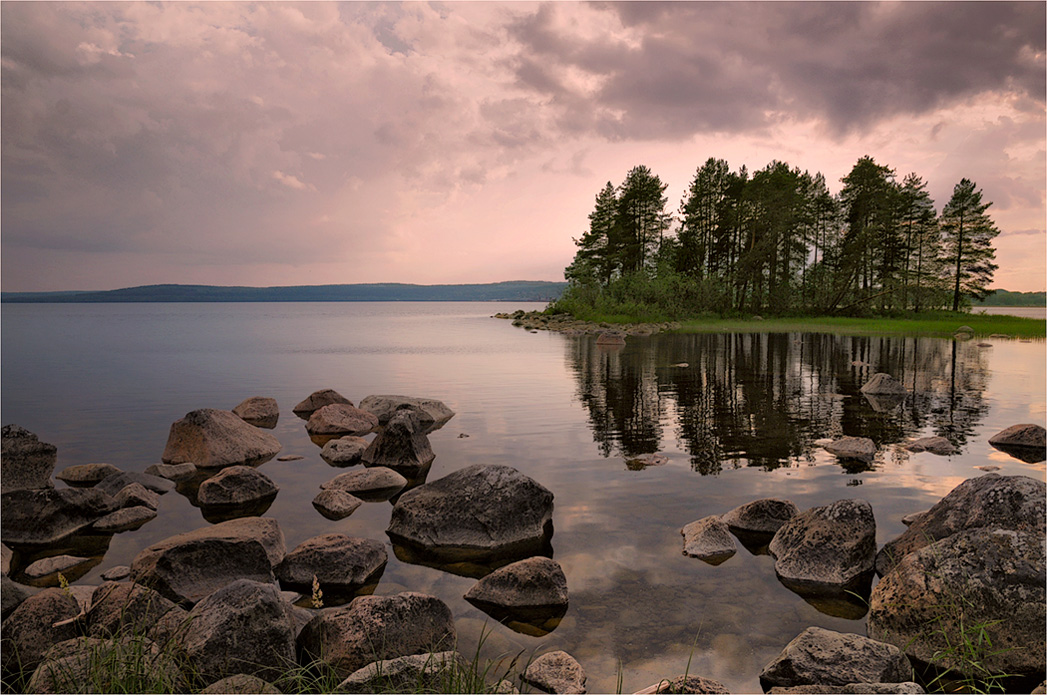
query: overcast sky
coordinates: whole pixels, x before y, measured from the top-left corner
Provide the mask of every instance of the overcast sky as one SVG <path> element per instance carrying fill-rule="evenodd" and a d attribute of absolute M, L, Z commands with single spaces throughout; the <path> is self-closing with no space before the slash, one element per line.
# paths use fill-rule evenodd
<path fill-rule="evenodd" d="M 158 282 L 257 286 L 367 282 L 458 283 L 520 279 L 561 280 L 600 188 L 643 163 L 668 184 L 669 206 L 675 211 L 695 169 L 711 156 L 757 170 L 775 158 L 825 176 L 833 193 L 860 156 L 924 177 L 939 210 L 963 176 L 981 187 L 998 227 L 996 287 L 1033 292 L 1045 289 L 1047 158 L 1045 154 L 1045 3 L 869 3 L 347 3 L 2 3 L 2 288 L 7 291 L 105 289 Z"/>

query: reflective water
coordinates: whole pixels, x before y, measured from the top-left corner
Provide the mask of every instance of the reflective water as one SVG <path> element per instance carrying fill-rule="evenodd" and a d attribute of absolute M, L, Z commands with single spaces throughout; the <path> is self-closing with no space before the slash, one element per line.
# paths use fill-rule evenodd
<path fill-rule="evenodd" d="M 105 461 L 127 470 L 143 470 L 160 459 L 171 423 L 197 407 L 231 408 L 249 395 L 276 397 L 283 414 L 273 433 L 298 461 L 265 463 L 261 468 L 281 489 L 266 515 L 280 520 L 289 548 L 317 534 L 337 532 L 384 541 L 391 508 L 388 502 L 367 503 L 346 520 L 328 521 L 310 506 L 320 484 L 345 470 L 328 467 L 290 408 L 314 390 L 331 387 L 357 402 L 368 394 L 397 393 L 443 399 L 458 415 L 430 437 L 436 455 L 429 481 L 476 462 L 512 465 L 550 489 L 555 496 L 553 555 L 567 574 L 571 606 L 550 633 L 536 637 L 499 624 L 462 597 L 476 580 L 391 556 L 375 593 L 411 590 L 435 594 L 450 604 L 466 652 L 485 628 L 487 655 L 566 649 L 586 667 L 591 692 L 615 691 L 620 663 L 623 690 L 631 692 L 687 670 L 719 680 L 734 692 L 759 692 L 758 673 L 791 638 L 810 625 L 865 634 L 864 611 L 851 603 L 800 597 L 776 581 L 772 559 L 754 545 L 716 567 L 682 555 L 681 526 L 761 497 L 784 497 L 805 508 L 849 497 L 865 498 L 875 509 L 880 545 L 902 532 L 901 516 L 926 508 L 984 465 L 1044 479 L 1045 463 L 1026 464 L 988 446 L 987 439 L 1007 425 L 1045 420 L 1045 343 L 994 339 L 987 343 L 796 334 L 659 336 L 630 339 L 624 349 L 598 348 L 592 338 L 526 332 L 490 315 L 526 305 L 418 303 L 293 303 L 285 304 L 198 304 L 5 305 L 2 312 L 2 422 L 20 424 L 59 447 L 59 467 Z M 169 535 L 206 525 L 199 509 L 176 492 L 162 497 L 159 517 L 139 530 L 97 540 L 89 553 L 101 558 L 76 583 L 98 584 L 103 570 L 130 562 L 139 550 Z M 881 447 L 871 466 L 843 466 L 813 441 L 841 435 L 869 436 Z M 915 392 L 900 403 L 870 402 L 857 389 L 877 371 L 891 372 Z M 962 450 L 952 457 L 906 453 L 898 443 L 931 433 L 947 436 Z"/>

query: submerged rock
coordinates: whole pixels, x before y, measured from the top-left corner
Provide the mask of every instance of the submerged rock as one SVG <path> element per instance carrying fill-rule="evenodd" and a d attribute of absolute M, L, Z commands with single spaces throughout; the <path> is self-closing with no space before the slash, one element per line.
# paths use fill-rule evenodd
<path fill-rule="evenodd" d="M 314 412 L 327 405 L 336 404 L 353 405 L 352 402 L 333 389 L 324 389 L 313 392 L 305 399 L 294 406 L 293 411 L 295 414 L 306 419 Z"/>
<path fill-rule="evenodd" d="M 429 441 L 416 415 L 410 410 L 399 410 L 389 421 L 367 448 L 362 456 L 365 465 L 387 467 L 408 478 L 417 478 L 428 469 L 435 457 Z"/>
<path fill-rule="evenodd" d="M 626 345 L 625 333 L 621 331 L 604 331 L 599 334 L 596 341 L 596 345 L 617 346 Z"/>
<path fill-rule="evenodd" d="M 843 437 L 823 446 L 824 449 L 842 459 L 856 459 L 862 461 L 870 462 L 874 459 L 876 451 L 876 445 L 871 439 L 859 437 Z"/>
<path fill-rule="evenodd" d="M 455 412 L 441 401 L 434 399 L 392 395 L 370 395 L 362 400 L 359 407 L 377 416 L 381 425 L 386 425 L 396 414 L 398 410 L 406 409 L 415 413 L 423 429 L 427 434 L 440 428 L 454 416 Z"/>
<path fill-rule="evenodd" d="M 947 438 L 936 436 L 924 437 L 911 442 L 904 447 L 909 451 L 914 452 L 924 452 L 924 451 L 938 455 L 952 455 L 959 451 Z"/>
<path fill-rule="evenodd" d="M 172 424 L 168 441 L 161 458 L 166 464 L 193 463 L 199 468 L 221 468 L 237 465 L 257 465 L 274 457 L 281 448 L 279 441 L 272 435 L 248 424 L 229 410 L 201 409 L 189 413 L 183 418 Z"/>
<path fill-rule="evenodd" d="M 91 526 L 93 530 L 103 533 L 109 533 L 114 534 L 137 529 L 158 516 L 158 511 L 144 506 L 134 506 L 119 509 L 95 521 Z"/>
<path fill-rule="evenodd" d="M 991 673 L 1042 677 L 1047 666 L 1044 616 L 1047 612 L 1044 537 L 1042 529 L 1034 532 L 999 529 L 974 528 L 951 535 L 908 554 L 879 582 L 872 592 L 867 630 L 870 636 L 899 646 L 912 658 L 943 669 L 954 669 L 971 678 L 982 678 Z M 981 655 L 976 670 L 970 659 L 959 658 L 954 644 L 965 639 L 987 640 L 993 646 Z"/>
<path fill-rule="evenodd" d="M 716 565 L 725 561 L 735 554 L 737 549 L 734 538 L 729 531 L 728 525 L 717 516 L 710 516 L 688 524 L 680 530 L 684 538 L 683 554 L 692 557 L 701 559 L 711 564 Z"/>
<path fill-rule="evenodd" d="M 905 682 L 911 680 L 912 668 L 906 656 L 896 646 L 854 634 L 841 633 L 817 627 L 809 627 L 787 644 L 779 656 L 764 668 L 760 675 L 760 681 L 765 690 L 775 686 L 784 687 L 807 685 L 829 685 L 838 686 L 860 682 Z"/>
<path fill-rule="evenodd" d="M 16 490 L 32 490 L 54 487 L 50 479 L 57 460 L 57 449 L 54 445 L 40 441 L 35 434 L 17 425 L 9 424 L 0 429 L 0 446 L 3 450 L 0 454 L 0 492 L 4 493 Z"/>
<path fill-rule="evenodd" d="M 340 490 L 351 494 L 361 499 L 369 501 L 382 501 L 390 499 L 403 489 L 408 483 L 407 479 L 395 471 L 385 467 L 377 466 L 370 468 L 349 472 L 337 476 L 331 480 L 321 484 L 321 490 Z"/>
<path fill-rule="evenodd" d="M 513 468 L 493 465 L 474 465 L 454 472 L 445 477 L 405 492 L 395 504 L 387 533 L 394 542 L 415 547 L 450 560 L 466 560 L 496 557 L 526 557 L 541 549 L 551 534 L 553 493 Z"/>
<path fill-rule="evenodd" d="M 329 664 L 342 679 L 354 672 L 372 662 L 416 654 L 425 654 L 453 648 L 456 636 L 453 617 L 448 606 L 435 597 L 407 591 L 393 596 L 360 596 L 344 607 L 322 611 L 306 625 L 298 636 L 297 647 L 300 659 L 320 659 Z"/>
<path fill-rule="evenodd" d="M 871 506 L 864 500 L 844 499 L 825 506 L 812 508 L 796 516 L 780 528 L 769 545 L 769 551 L 775 559 L 775 570 L 781 580 L 792 589 L 827 587 L 848 587 L 873 570 L 876 555 L 875 520 Z"/>
<path fill-rule="evenodd" d="M 151 464 L 145 471 L 146 474 L 164 478 L 172 481 L 176 483 L 193 479 L 197 474 L 197 470 L 195 465 L 191 463 L 184 463 L 180 464 Z"/>
<path fill-rule="evenodd" d="M 279 418 L 279 408 L 276 400 L 268 397 L 252 397 L 243 401 L 231 410 L 232 412 L 249 424 L 260 428 L 271 429 L 275 428 Z"/>
<path fill-rule="evenodd" d="M 865 394 L 880 395 L 898 395 L 903 396 L 907 394 L 906 388 L 889 374 L 880 372 L 873 375 L 866 384 L 861 387 L 860 391 Z"/>
<path fill-rule="evenodd" d="M 996 528 L 1033 531 L 1043 534 L 1047 532 L 1047 484 L 1025 476 L 1003 476 L 991 473 L 961 483 L 929 510 L 915 520 L 901 536 L 885 544 L 876 556 L 876 571 L 884 577 L 904 556 L 938 540 L 967 529 L 978 528 Z"/>

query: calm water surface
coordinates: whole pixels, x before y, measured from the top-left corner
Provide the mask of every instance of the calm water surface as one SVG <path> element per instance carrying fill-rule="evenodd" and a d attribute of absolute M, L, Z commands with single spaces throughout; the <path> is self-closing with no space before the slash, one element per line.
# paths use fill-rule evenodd
<path fill-rule="evenodd" d="M 614 692 L 620 662 L 626 692 L 686 670 L 721 681 L 734 692 L 759 692 L 758 673 L 791 638 L 810 625 L 865 634 L 863 609 L 802 598 L 776 581 L 771 557 L 744 549 L 718 567 L 682 555 L 680 527 L 761 497 L 787 497 L 802 509 L 850 497 L 866 498 L 875 510 L 880 545 L 904 531 L 901 516 L 928 507 L 966 478 L 984 474 L 978 465 L 1044 480 L 1045 463 L 1023 463 L 989 447 L 987 439 L 1011 423 L 1045 421 L 1045 343 L 992 339 L 989 347 L 943 340 L 788 334 L 631 337 L 625 349 L 598 348 L 592 338 L 528 332 L 489 317 L 495 312 L 541 305 L 458 303 L 283 303 L 279 304 L 148 304 L 4 305 L 2 319 L 2 421 L 24 426 L 59 448 L 59 466 L 106 461 L 126 470 L 143 470 L 160 459 L 171 423 L 195 408 L 231 408 L 248 396 L 274 396 L 283 412 L 274 432 L 286 453 L 303 455 L 304 461 L 268 462 L 260 469 L 282 489 L 266 515 L 279 520 L 289 548 L 314 535 L 336 532 L 386 541 L 390 503 L 367 503 L 345 521 L 327 521 L 310 506 L 320 484 L 343 471 L 327 466 L 290 408 L 314 390 L 332 387 L 355 402 L 370 394 L 407 394 L 443 399 L 458 415 L 429 437 L 437 457 L 428 480 L 476 463 L 512 465 L 553 491 L 555 498 L 553 549 L 568 578 L 571 606 L 559 626 L 544 638 L 523 635 L 493 621 L 461 598 L 476 580 L 391 558 L 375 593 L 421 591 L 440 596 L 453 610 L 464 652 L 487 626 L 487 655 L 565 649 L 579 659 L 589 675 L 589 692 Z M 139 550 L 167 536 L 207 524 L 185 497 L 173 492 L 162 497 L 158 518 L 134 532 L 115 535 L 102 560 L 77 582 L 97 585 L 105 568 L 130 563 Z M 872 466 L 844 467 L 812 442 L 841 435 L 870 436 L 881 449 Z M 900 403 L 872 403 L 857 390 L 876 371 L 889 371 L 915 392 Z M 953 457 L 906 453 L 898 443 L 930 434 L 944 434 L 962 449 Z M 656 452 L 667 457 L 666 465 L 645 467 L 636 460 Z"/>

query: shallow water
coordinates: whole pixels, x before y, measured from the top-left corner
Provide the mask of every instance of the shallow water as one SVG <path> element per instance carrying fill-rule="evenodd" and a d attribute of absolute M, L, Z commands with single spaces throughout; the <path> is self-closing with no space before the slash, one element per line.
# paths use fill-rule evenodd
<path fill-rule="evenodd" d="M 905 530 L 900 517 L 928 507 L 983 465 L 1044 480 L 1046 465 L 1024 463 L 990 447 L 986 440 L 1007 425 L 1045 420 L 1045 343 L 992 339 L 989 347 L 944 340 L 792 334 L 654 336 L 630 339 L 624 349 L 598 348 L 592 338 L 528 332 L 488 317 L 497 312 L 540 305 L 456 303 L 285 303 L 277 304 L 146 304 L 4 305 L 2 316 L 2 422 L 22 425 L 59 448 L 58 469 L 79 463 L 108 462 L 128 471 L 158 463 L 172 422 L 198 407 L 230 408 L 251 395 L 276 397 L 282 413 L 274 434 L 299 461 L 266 463 L 261 468 L 281 489 L 267 515 L 279 520 L 290 548 L 315 535 L 337 532 L 387 541 L 390 503 L 368 503 L 342 521 L 328 521 L 310 506 L 321 483 L 344 471 L 327 466 L 290 408 L 314 390 L 333 387 L 356 403 L 368 394 L 395 393 L 443 399 L 458 415 L 430 437 L 436 455 L 429 481 L 476 462 L 513 465 L 555 493 L 553 553 L 567 575 L 571 605 L 559 625 L 545 637 L 527 636 L 499 624 L 461 598 L 476 580 L 400 560 L 393 553 L 375 592 L 423 591 L 443 598 L 454 612 L 463 650 L 468 653 L 484 630 L 486 655 L 566 649 L 589 673 L 589 692 L 614 692 L 620 665 L 623 690 L 631 692 L 688 670 L 720 681 L 734 692 L 759 692 L 758 673 L 791 638 L 810 625 L 865 634 L 861 608 L 807 601 L 776 581 L 771 557 L 743 549 L 718 567 L 682 555 L 681 526 L 761 497 L 784 497 L 804 508 L 854 496 L 869 500 L 875 511 L 880 545 Z M 100 562 L 76 583 L 97 584 L 104 569 L 130 563 L 138 551 L 162 538 L 206 524 L 199 509 L 174 492 L 162 497 L 158 518 L 135 531 L 114 536 Z M 812 442 L 842 435 L 870 436 L 881 449 L 873 465 L 846 468 Z M 901 403 L 872 404 L 857 389 L 878 370 L 890 372 L 916 392 Z M 929 434 L 945 434 L 962 450 L 952 457 L 906 453 L 898 443 Z M 665 455 L 665 464 L 645 467 L 636 460 L 653 453 Z"/>

